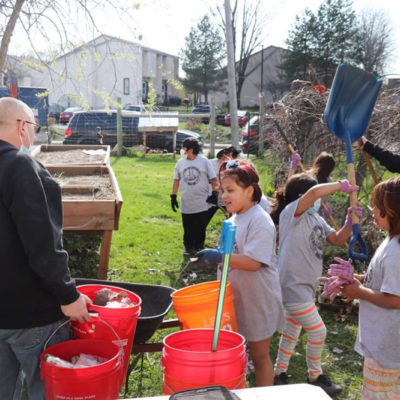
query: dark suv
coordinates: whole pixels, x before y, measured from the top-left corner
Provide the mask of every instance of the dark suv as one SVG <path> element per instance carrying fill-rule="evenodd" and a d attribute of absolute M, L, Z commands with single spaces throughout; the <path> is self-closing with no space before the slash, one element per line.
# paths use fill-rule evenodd
<path fill-rule="evenodd" d="M 117 144 L 117 114 L 116 110 L 104 111 L 106 110 L 91 110 L 87 111 L 81 111 L 74 114 L 69 123 L 65 132 L 65 138 L 62 144 L 102 144 L 114 146 Z M 127 147 L 143 144 L 143 134 L 138 131 L 140 112 L 122 110 L 122 131 L 123 145 Z M 172 132 L 147 132 L 147 138 L 146 145 L 151 149 L 167 150 L 168 152 L 172 152 Z M 201 136 L 195 132 L 179 129 L 176 136 L 176 151 L 179 152 L 184 139 L 188 137 L 194 137 L 201 141 Z"/>
<path fill-rule="evenodd" d="M 192 113 L 195 114 L 210 114 L 211 112 L 210 105 L 206 104 L 201 104 L 203 105 L 197 105 L 193 108 Z M 216 120 L 216 124 L 220 125 L 224 125 L 225 121 L 225 113 L 219 107 L 215 107 Z M 202 118 L 202 122 L 208 124 L 209 122 L 209 118 Z"/>

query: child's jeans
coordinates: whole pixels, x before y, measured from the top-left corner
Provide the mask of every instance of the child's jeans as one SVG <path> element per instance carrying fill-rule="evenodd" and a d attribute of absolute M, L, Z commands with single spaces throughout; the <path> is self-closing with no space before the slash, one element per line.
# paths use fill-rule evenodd
<path fill-rule="evenodd" d="M 363 379 L 363 383 L 362 400 L 400 400 L 400 369 L 387 369 L 383 368 L 371 358 L 365 358 L 364 362 Z"/>
<path fill-rule="evenodd" d="M 314 303 L 311 302 L 307 303 L 285 303 L 286 317 L 285 326 L 281 337 L 277 359 L 275 365 L 275 374 L 286 373 L 288 368 L 291 356 L 293 353 L 302 328 L 303 327 L 308 334 L 306 352 L 306 359 L 309 377 L 312 381 L 322 374 L 321 360 L 323 347 L 326 336 L 326 328 L 322 320 Z"/>
<path fill-rule="evenodd" d="M 65 320 L 64 320 L 44 326 L 24 329 L 0 329 L 0 400 L 9 400 L 20 397 L 16 391 L 21 390 L 20 378 L 21 380 L 21 369 L 24 374 L 28 392 L 28 396 L 30 400 L 44 400 L 44 386 L 43 382 L 40 378 L 40 355 L 43 350 L 47 340 L 51 335 Z M 59 329 L 49 342 L 48 346 L 70 339 L 70 324 L 66 324 Z"/>

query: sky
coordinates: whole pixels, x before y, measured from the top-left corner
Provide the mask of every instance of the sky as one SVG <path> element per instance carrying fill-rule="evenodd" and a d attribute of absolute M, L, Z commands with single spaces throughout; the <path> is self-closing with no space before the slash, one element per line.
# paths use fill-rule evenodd
<path fill-rule="evenodd" d="M 185 39 L 191 28 L 196 26 L 209 9 L 217 4 L 223 5 L 223 0 L 136 0 L 118 0 L 120 4 L 139 4 L 138 9 L 130 7 L 130 18 L 124 18 L 124 13 L 104 9 L 96 13 L 95 21 L 104 33 L 128 40 L 137 41 L 141 38 L 140 42 L 149 47 L 179 56 L 179 51 L 184 47 Z M 264 47 L 271 45 L 286 47 L 285 40 L 295 20 L 296 15 L 300 15 L 307 6 L 313 11 L 317 10 L 322 0 L 281 0 L 275 1 L 263 0 L 263 11 L 268 14 L 269 20 L 265 30 L 265 36 Z M 392 23 L 395 42 L 395 49 L 392 55 L 392 59 L 386 71 L 387 74 L 400 74 L 400 26 L 398 22 L 400 18 L 400 0 L 353 0 L 353 6 L 356 12 L 369 8 L 384 10 Z M 97 34 L 84 29 L 83 23 L 79 29 L 71 29 L 77 36 L 77 40 L 90 40 Z M 11 43 L 10 54 L 21 52 L 24 48 L 22 36 L 15 34 Z M 48 42 L 43 44 L 44 48 L 49 46 Z M 40 43 L 39 37 L 34 43 Z"/>

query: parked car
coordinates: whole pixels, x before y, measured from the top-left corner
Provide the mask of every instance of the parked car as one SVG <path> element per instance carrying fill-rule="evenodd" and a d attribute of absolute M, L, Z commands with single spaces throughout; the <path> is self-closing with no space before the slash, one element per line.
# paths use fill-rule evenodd
<path fill-rule="evenodd" d="M 70 107 L 68 108 L 67 108 L 63 111 L 60 114 L 59 122 L 62 123 L 68 123 L 72 117 L 74 113 L 74 112 L 82 110 L 82 108 L 78 107 Z"/>
<path fill-rule="evenodd" d="M 239 127 L 242 127 L 246 125 L 250 118 L 250 114 L 246 111 L 242 110 L 237 110 L 238 119 L 238 123 Z M 229 126 L 231 125 L 231 121 L 230 114 L 225 115 L 224 124 L 225 126 Z"/>
<path fill-rule="evenodd" d="M 210 114 L 211 110 L 210 105 L 206 104 L 201 104 L 203 105 L 197 105 L 192 109 L 192 113 L 197 114 Z M 220 107 L 216 106 L 215 108 L 216 120 L 216 124 L 220 125 L 224 125 L 225 114 Z M 209 124 L 209 118 L 202 118 L 202 122 L 207 124 L 208 122 Z"/>
<path fill-rule="evenodd" d="M 48 110 L 48 117 L 54 119 L 54 122 L 58 123 L 60 119 L 60 114 L 64 109 L 64 107 L 59 104 L 55 103 L 54 104 L 50 104 Z"/>
<path fill-rule="evenodd" d="M 257 115 L 251 118 L 248 122 L 243 129 L 242 134 L 242 149 L 244 153 L 255 153 L 258 151 L 259 129 L 259 116 Z M 264 149 L 266 149 L 276 140 L 277 134 L 275 127 L 272 120 L 266 117 L 263 131 L 264 135 Z"/>
<path fill-rule="evenodd" d="M 62 144 L 102 144 L 114 146 L 117 144 L 117 114 L 116 110 L 90 110 L 86 111 L 79 111 L 74 114 L 69 123 L 65 132 L 65 138 Z M 139 117 L 138 112 L 134 111 L 122 110 L 122 137 L 124 146 L 129 147 L 143 144 L 143 133 L 138 131 L 139 121 Z M 172 141 L 172 132 L 147 132 L 146 145 L 151 149 L 157 149 L 166 150 L 171 153 L 173 148 Z M 176 151 L 179 152 L 181 148 L 183 140 L 189 137 L 194 137 L 198 139 L 202 142 L 202 138 L 198 133 L 187 130 L 179 129 L 176 136 Z"/>
<path fill-rule="evenodd" d="M 124 110 L 132 111 L 143 112 L 147 111 L 144 105 L 138 105 L 128 104 L 123 107 Z"/>

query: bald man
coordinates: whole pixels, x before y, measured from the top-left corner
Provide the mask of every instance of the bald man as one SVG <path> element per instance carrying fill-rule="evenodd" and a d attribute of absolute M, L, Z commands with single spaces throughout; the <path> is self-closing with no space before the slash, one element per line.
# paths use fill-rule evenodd
<path fill-rule="evenodd" d="M 40 355 L 48 338 L 57 330 L 47 346 L 70 338 L 70 330 L 67 323 L 62 325 L 68 318 L 82 322 L 91 320 L 87 310 L 88 297 L 78 293 L 68 268 L 68 256 L 62 245 L 62 204 L 60 187 L 51 177 L 48 171 L 28 154 L 40 127 L 36 124 L 32 110 L 25 103 L 12 98 L 0 98 L 0 313 L 0 400 L 18 398 L 18 386 L 22 370 L 25 377 L 29 400 L 44 400 L 44 386 L 40 378 Z"/>

